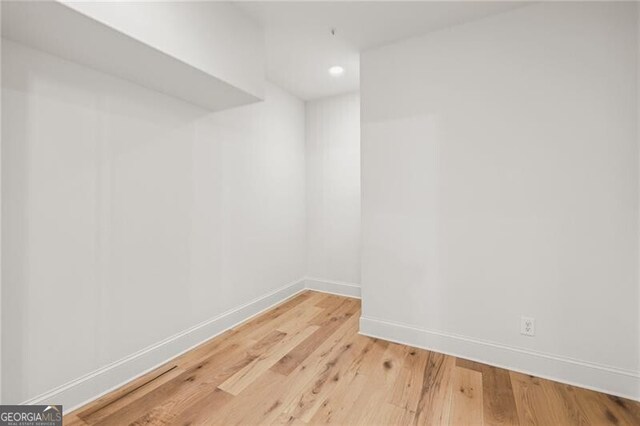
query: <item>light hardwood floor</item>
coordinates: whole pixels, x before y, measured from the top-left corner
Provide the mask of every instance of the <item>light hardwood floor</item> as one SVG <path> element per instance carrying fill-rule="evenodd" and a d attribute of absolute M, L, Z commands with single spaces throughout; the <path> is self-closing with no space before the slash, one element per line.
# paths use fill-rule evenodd
<path fill-rule="evenodd" d="M 517 425 L 571 425 L 640 424 L 640 403 L 428 351 L 361 336 L 357 333 L 360 305 L 359 300 L 307 291 L 252 320 L 206 343 L 120 389 L 65 416 L 65 424 L 96 425 L 156 424 L 160 425 L 305 424 L 332 424 Z"/>

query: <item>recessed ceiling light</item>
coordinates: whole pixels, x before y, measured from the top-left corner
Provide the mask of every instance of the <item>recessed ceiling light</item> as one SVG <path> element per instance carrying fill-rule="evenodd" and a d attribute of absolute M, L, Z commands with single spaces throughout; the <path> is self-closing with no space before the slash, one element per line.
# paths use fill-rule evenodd
<path fill-rule="evenodd" d="M 330 67 L 328 71 L 329 71 L 330 75 L 335 76 L 339 76 L 343 74 L 344 72 L 344 68 L 340 66 L 333 66 L 331 67 Z"/>

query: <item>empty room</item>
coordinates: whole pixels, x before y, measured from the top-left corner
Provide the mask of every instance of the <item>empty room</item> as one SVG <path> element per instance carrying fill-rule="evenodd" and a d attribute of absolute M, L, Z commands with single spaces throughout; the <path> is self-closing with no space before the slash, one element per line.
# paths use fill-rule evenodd
<path fill-rule="evenodd" d="M 633 1 L 161 1 L 0 0 L 1 32 L 0 426 L 172 425 L 640 425 L 640 4 Z"/>

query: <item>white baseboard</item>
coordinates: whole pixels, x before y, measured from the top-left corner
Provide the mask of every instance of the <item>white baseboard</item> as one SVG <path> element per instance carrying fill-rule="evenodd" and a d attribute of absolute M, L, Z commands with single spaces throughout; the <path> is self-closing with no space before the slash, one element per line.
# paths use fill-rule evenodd
<path fill-rule="evenodd" d="M 126 357 L 24 402 L 22 404 L 63 404 L 67 413 L 112 391 L 168 362 L 178 356 L 307 289 L 349 297 L 360 298 L 360 286 L 356 284 L 306 277 L 217 316 Z M 421 329 L 410 325 L 371 318 L 360 317 L 360 334 L 431 350 L 565 383 L 640 401 L 640 373 L 532 351 L 435 331 Z"/>
<path fill-rule="evenodd" d="M 356 298 L 361 298 L 361 288 L 359 284 L 337 281 L 311 277 L 305 277 L 305 284 L 307 289 L 349 297 Z"/>
<path fill-rule="evenodd" d="M 110 392 L 168 362 L 172 359 L 215 337 L 225 331 L 267 310 L 293 296 L 305 289 L 305 280 L 301 279 L 192 327 L 184 331 L 117 361 L 24 402 L 22 404 L 63 404 L 65 412 L 69 412 Z"/>
<path fill-rule="evenodd" d="M 352 297 L 360 298 L 360 287 L 355 284 L 312 278 L 303 278 L 219 315 L 128 356 L 26 401 L 21 404 L 62 404 L 65 408 L 65 412 L 69 412 L 94 400 L 157 368 L 174 358 L 194 348 L 241 323 L 267 310 L 306 289 Z"/>
<path fill-rule="evenodd" d="M 406 324 L 388 321 L 362 316 L 360 320 L 360 334 L 408 345 L 475 361 L 532 375 L 576 386 L 640 401 L 640 372 L 621 369 L 583 361 L 480 340 L 458 335 L 423 329 Z"/>

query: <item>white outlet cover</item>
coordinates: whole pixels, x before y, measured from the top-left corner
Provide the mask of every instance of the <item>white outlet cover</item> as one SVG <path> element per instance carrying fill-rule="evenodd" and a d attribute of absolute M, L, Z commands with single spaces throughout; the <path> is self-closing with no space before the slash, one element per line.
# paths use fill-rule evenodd
<path fill-rule="evenodd" d="M 525 316 L 521 317 L 521 328 L 520 333 L 527 336 L 535 336 L 535 319 L 530 317 L 523 317 Z"/>

